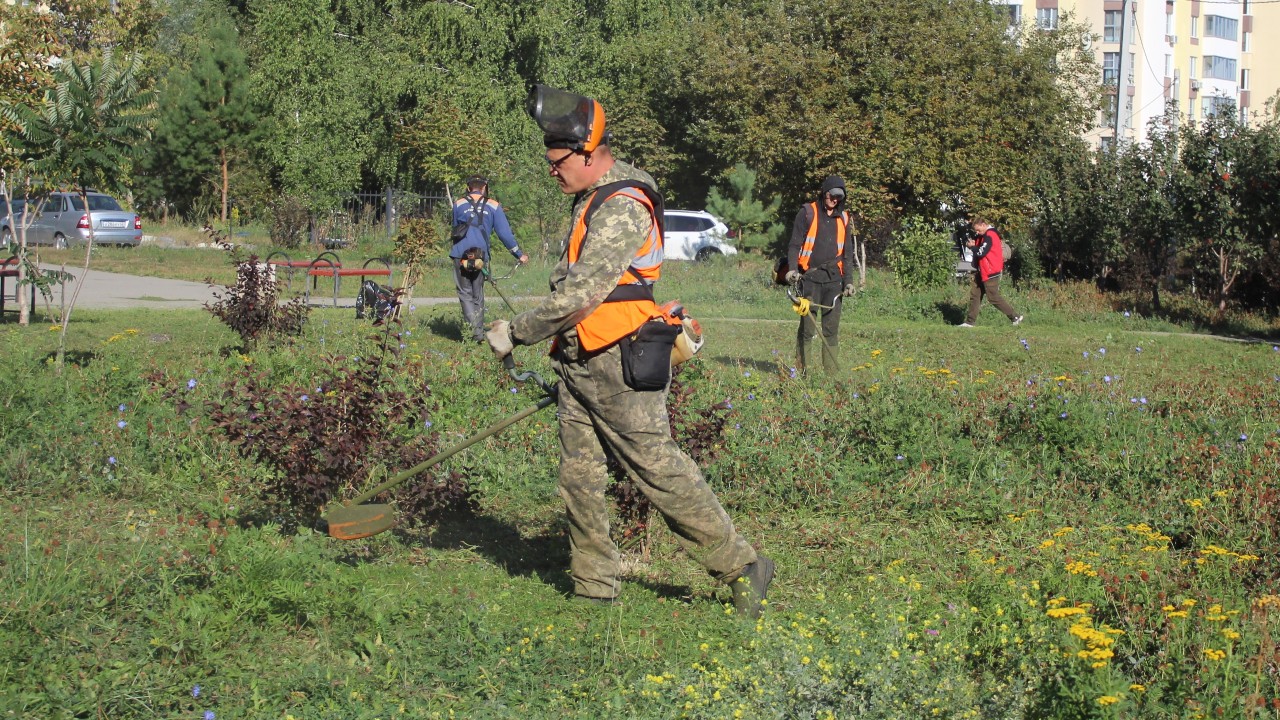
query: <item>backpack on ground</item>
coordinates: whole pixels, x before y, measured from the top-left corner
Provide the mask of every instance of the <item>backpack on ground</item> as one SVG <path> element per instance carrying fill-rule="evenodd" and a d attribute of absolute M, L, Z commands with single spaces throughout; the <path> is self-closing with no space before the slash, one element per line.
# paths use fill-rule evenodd
<path fill-rule="evenodd" d="M 367 316 L 376 321 L 382 321 L 394 316 L 400 305 L 395 290 L 379 284 L 371 280 L 365 280 L 362 284 L 356 299 L 356 319 L 362 319 Z"/>

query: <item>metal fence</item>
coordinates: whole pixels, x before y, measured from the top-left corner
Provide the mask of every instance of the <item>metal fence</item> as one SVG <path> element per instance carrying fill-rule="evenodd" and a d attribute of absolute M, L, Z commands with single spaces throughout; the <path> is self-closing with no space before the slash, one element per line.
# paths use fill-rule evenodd
<path fill-rule="evenodd" d="M 340 210 L 333 211 L 328 221 L 328 232 L 319 233 L 321 237 L 341 238 L 348 242 L 359 236 L 373 234 L 381 229 L 389 240 L 396 235 L 400 218 L 430 217 L 449 208 L 449 198 L 443 194 L 424 194 L 389 188 L 382 193 L 356 193 L 343 202 Z"/>

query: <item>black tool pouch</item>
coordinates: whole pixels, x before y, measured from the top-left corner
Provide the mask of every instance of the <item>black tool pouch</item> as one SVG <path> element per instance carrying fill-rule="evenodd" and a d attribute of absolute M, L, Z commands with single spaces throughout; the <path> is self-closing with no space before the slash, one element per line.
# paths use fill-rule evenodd
<path fill-rule="evenodd" d="M 644 323 L 638 330 L 619 341 L 624 382 L 634 390 L 642 391 L 665 390 L 671 378 L 671 353 L 677 337 L 683 330 L 682 326 L 659 320 Z"/>

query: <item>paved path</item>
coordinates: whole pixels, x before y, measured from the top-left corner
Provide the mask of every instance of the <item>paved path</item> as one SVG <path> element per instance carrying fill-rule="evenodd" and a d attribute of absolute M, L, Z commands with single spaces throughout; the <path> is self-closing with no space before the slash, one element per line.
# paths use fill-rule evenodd
<path fill-rule="evenodd" d="M 75 280 L 66 282 L 65 287 L 53 286 L 53 306 L 60 307 L 64 291 L 68 301 L 79 283 L 84 281 L 77 302 L 78 308 L 97 309 L 152 308 L 161 309 L 202 308 L 205 304 L 214 302 L 213 289 L 204 283 L 106 272 L 92 269 L 86 274 L 78 267 L 68 267 L 66 271 L 75 276 Z M 354 308 L 356 283 L 343 283 L 343 293 L 352 292 L 349 297 L 339 296 L 338 307 Z M 332 295 L 321 290 L 311 296 L 313 307 L 333 307 Z M 457 298 L 413 298 L 414 305 L 424 306 L 457 302 Z M 42 265 L 42 269 L 59 270 L 58 266 Z M 43 304 L 38 297 L 37 304 Z"/>

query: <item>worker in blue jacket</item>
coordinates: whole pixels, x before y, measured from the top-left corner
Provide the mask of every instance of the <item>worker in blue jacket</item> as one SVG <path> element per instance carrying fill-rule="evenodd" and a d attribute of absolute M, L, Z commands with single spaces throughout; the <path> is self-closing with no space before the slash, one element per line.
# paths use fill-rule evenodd
<path fill-rule="evenodd" d="M 520 248 L 501 205 L 494 199 L 488 197 L 488 180 L 483 175 L 473 175 L 466 180 L 467 194 L 453 204 L 453 216 L 452 247 L 449 256 L 452 260 L 456 287 L 465 323 L 469 328 L 474 341 L 485 342 L 484 317 L 484 269 L 490 262 L 490 236 L 496 232 L 500 240 L 520 263 L 527 263 L 529 258 Z"/>

